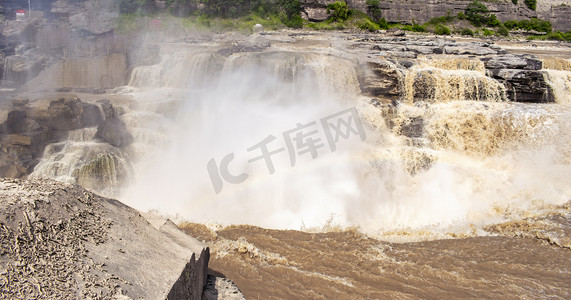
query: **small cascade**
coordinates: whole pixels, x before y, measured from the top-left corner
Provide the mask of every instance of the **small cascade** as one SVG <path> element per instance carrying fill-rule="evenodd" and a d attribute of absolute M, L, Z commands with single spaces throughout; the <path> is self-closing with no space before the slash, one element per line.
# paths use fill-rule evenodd
<path fill-rule="evenodd" d="M 458 70 L 475 71 L 479 72 L 485 76 L 485 66 L 484 62 L 479 59 L 465 58 L 458 58 L 452 57 L 454 58 L 421 60 L 417 68 L 423 69 L 432 68 L 447 70 Z"/>
<path fill-rule="evenodd" d="M 548 57 L 550 58 L 545 58 L 541 59 L 543 64 L 543 69 L 555 70 L 566 71 L 571 71 L 571 59 L 567 59 L 556 57 Z"/>
<path fill-rule="evenodd" d="M 556 103 L 567 106 L 571 106 L 571 60 L 553 57 L 551 58 L 543 58 L 543 67 L 547 73 L 548 77 L 547 81 L 551 88 L 555 96 Z"/>
<path fill-rule="evenodd" d="M 485 75 L 484 63 L 479 60 L 465 58 L 461 59 L 457 59 L 429 60 L 425 60 L 405 73 L 402 99 L 406 103 L 413 103 L 418 101 L 435 102 L 443 102 L 469 100 L 476 101 L 487 101 L 494 102 L 506 100 L 506 94 L 505 87 L 497 81 Z"/>
<path fill-rule="evenodd" d="M 224 73 L 228 74 L 242 70 L 250 70 L 275 77 L 275 79 L 281 82 L 289 83 L 296 93 L 301 94 L 305 91 L 314 93 L 317 91 L 335 96 L 341 99 L 356 96 L 360 91 L 358 79 L 354 63 L 348 60 L 328 55 L 312 53 L 279 51 L 280 52 L 269 52 L 236 54 L 230 57 L 224 67 Z"/>
<path fill-rule="evenodd" d="M 97 131 L 97 127 L 92 127 L 88 128 L 84 128 L 75 130 L 68 131 L 68 140 L 72 142 L 88 142 L 93 140 L 95 135 Z"/>
<path fill-rule="evenodd" d="M 108 144 L 93 142 L 79 142 L 67 141 L 65 142 L 51 144 L 46 147 L 42 161 L 36 166 L 34 170 L 29 176 L 31 178 L 50 178 L 69 183 L 77 183 L 87 188 L 92 189 L 106 196 L 116 196 L 119 191 L 120 186 L 131 171 L 131 165 L 125 157 L 123 153 L 116 148 Z M 79 133 L 76 137 L 81 136 Z"/>
<path fill-rule="evenodd" d="M 224 63 L 225 58 L 215 53 L 201 53 L 181 51 L 181 53 L 165 56 L 159 64 L 150 66 L 144 66 L 135 68 L 132 73 L 129 85 L 134 87 L 143 88 L 189 88 L 200 87 L 211 81 L 219 76 Z"/>
<path fill-rule="evenodd" d="M 438 105 L 431 107 L 426 116 L 426 136 L 430 141 L 431 147 L 435 149 L 449 149 L 467 154 L 487 157 L 505 151 L 513 151 L 519 149 L 537 149 L 554 142 L 562 129 L 553 125 L 560 116 L 560 111 L 551 106 L 546 106 L 526 104 L 498 103 L 473 103 L 459 102 L 442 105 Z"/>

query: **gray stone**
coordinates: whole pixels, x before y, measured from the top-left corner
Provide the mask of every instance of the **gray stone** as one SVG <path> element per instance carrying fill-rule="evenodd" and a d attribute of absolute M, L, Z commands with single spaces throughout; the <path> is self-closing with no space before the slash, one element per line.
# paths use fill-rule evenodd
<path fill-rule="evenodd" d="M 487 69 L 517 69 L 534 70 L 538 70 L 542 69 L 542 61 L 534 58 L 514 55 L 503 55 L 501 56 L 497 56 L 486 58 L 481 58 L 484 62 Z"/>
<path fill-rule="evenodd" d="M 554 94 L 551 87 L 547 82 L 547 74 L 545 71 L 513 69 L 495 69 L 491 70 L 488 70 L 488 75 L 503 83 L 505 85 L 508 98 L 512 101 L 521 102 L 543 103 L 555 101 Z"/>
<path fill-rule="evenodd" d="M 11 265 L 3 271 L 14 281 L 1 293 L 10 299 L 24 292 L 29 298 L 42 299 L 200 299 L 206 282 L 209 252 L 205 245 L 180 231 L 169 220 L 151 215 L 147 220 L 137 211 L 115 200 L 98 196 L 79 187 L 48 180 L 23 181 L 19 180 L 0 179 L 0 222 L 3 226 L 0 232 L 0 247 L 4 250 L 0 262 L 2 266 Z M 38 289 L 34 282 L 41 282 L 42 288 Z M 173 290 L 177 290 L 176 297 L 169 296 Z"/>
<path fill-rule="evenodd" d="M 387 62 L 376 62 L 370 61 L 365 63 L 362 68 L 364 71 L 360 79 L 361 90 L 366 94 L 375 97 L 397 97 L 400 93 L 400 84 L 402 80 L 402 73 L 398 70 L 394 64 Z"/>
<path fill-rule="evenodd" d="M 97 128 L 97 132 L 94 138 L 100 139 L 114 146 L 119 147 L 123 147 L 127 146 L 133 142 L 133 137 L 128 131 L 124 123 L 118 118 L 112 118 L 107 120 Z"/>

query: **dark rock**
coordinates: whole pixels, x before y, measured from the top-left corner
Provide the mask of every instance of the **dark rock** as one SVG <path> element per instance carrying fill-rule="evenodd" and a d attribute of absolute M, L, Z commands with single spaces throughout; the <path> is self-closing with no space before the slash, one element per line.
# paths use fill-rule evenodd
<path fill-rule="evenodd" d="M 400 93 L 400 84 L 402 75 L 394 65 L 388 62 L 374 62 L 370 61 L 365 64 L 363 73 L 360 76 L 360 85 L 363 92 L 371 96 L 378 97 L 397 97 Z"/>
<path fill-rule="evenodd" d="M 389 35 L 401 37 L 399 36 L 405 36 L 406 34 L 407 33 L 403 30 L 399 29 L 395 27 L 391 28 L 390 28 L 386 31 Z"/>
<path fill-rule="evenodd" d="M 112 118 L 107 120 L 97 128 L 97 132 L 94 138 L 100 139 L 114 146 L 119 147 L 123 147 L 127 146 L 133 142 L 133 137 L 128 131 L 124 123 L 118 118 Z"/>
<path fill-rule="evenodd" d="M 433 77 L 428 70 L 428 73 L 424 72 L 420 72 L 415 75 L 413 86 L 413 101 L 433 101 L 434 95 L 436 91 L 435 83 L 436 84 L 434 76 Z"/>
<path fill-rule="evenodd" d="M 543 103 L 548 102 L 554 102 L 555 100 L 551 86 L 547 82 L 547 75 L 544 71 L 532 70 L 510 69 L 495 69 L 491 70 L 488 70 L 488 75 L 496 79 L 505 85 L 508 98 L 512 101 L 521 102 Z"/>
<path fill-rule="evenodd" d="M 202 300 L 202 292 L 207 283 L 208 262 L 210 257 L 209 248 L 204 248 L 199 256 L 203 259 L 196 261 L 194 253 L 190 260 L 186 265 L 179 277 L 179 278 L 174 284 L 168 294 L 166 299 L 171 300 L 185 299 L 194 300 Z"/>
<path fill-rule="evenodd" d="M 400 127 L 400 134 L 411 138 L 419 138 L 423 136 L 424 130 L 424 122 L 422 118 L 423 117 L 412 117 L 403 122 Z"/>
<path fill-rule="evenodd" d="M 414 62 L 409 60 L 399 60 L 398 63 L 405 68 L 407 68 L 407 69 L 413 66 L 414 64 Z"/>

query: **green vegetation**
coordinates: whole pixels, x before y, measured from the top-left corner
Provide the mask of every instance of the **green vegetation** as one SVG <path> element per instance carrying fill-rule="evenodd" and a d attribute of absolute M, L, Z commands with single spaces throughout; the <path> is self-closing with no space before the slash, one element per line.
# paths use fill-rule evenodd
<path fill-rule="evenodd" d="M 301 7 L 301 3 L 297 0 L 279 0 L 278 3 L 278 14 L 280 21 L 288 27 L 295 28 L 299 28 L 303 27 L 303 21 L 300 15 Z"/>
<path fill-rule="evenodd" d="M 528 20 L 522 20 L 518 21 L 510 20 L 504 22 L 505 27 L 510 30 L 514 30 L 521 29 L 529 31 L 534 30 L 539 32 L 543 32 L 548 33 L 552 31 L 552 27 L 551 22 L 535 18 L 532 18 Z"/>
<path fill-rule="evenodd" d="M 359 20 L 357 24 L 359 28 L 363 30 L 367 30 L 371 32 L 374 32 L 380 29 L 380 26 L 371 20 L 363 19 L 365 20 Z"/>
<path fill-rule="evenodd" d="M 497 34 L 494 32 L 496 31 L 487 30 L 489 29 L 484 28 L 483 31 L 484 36 L 489 36 Z"/>
<path fill-rule="evenodd" d="M 366 13 L 350 9 L 345 1 L 336 1 L 326 6 L 331 18 L 321 22 L 311 22 L 301 19 L 301 5 L 299 0 L 166 0 L 169 12 L 179 18 L 168 17 L 155 10 L 154 0 L 118 0 L 121 14 L 118 20 L 118 31 L 123 32 L 135 31 L 148 26 L 148 19 L 139 18 L 143 16 L 160 17 L 163 22 L 163 26 L 182 26 L 221 31 L 232 30 L 251 32 L 255 24 L 262 24 L 266 29 L 275 30 L 285 27 L 298 28 L 306 27 L 318 30 L 337 30 L 349 28 L 356 28 L 373 32 L 394 27 L 413 32 L 429 32 L 440 35 L 449 35 L 453 32 L 464 36 L 491 35 L 508 36 L 510 30 L 520 30 L 543 32 L 547 34 L 533 37 L 529 39 L 547 39 L 568 41 L 570 33 L 553 32 L 551 24 L 547 21 L 535 18 L 517 21 L 510 20 L 502 24 L 495 15 L 490 12 L 484 3 L 497 0 L 475 0 L 468 4 L 465 10 L 453 16 L 450 11 L 444 16 L 434 18 L 424 24 L 420 24 L 413 21 L 411 25 L 389 24 L 385 19 L 379 6 L 379 0 L 366 0 Z M 524 0 L 526 5 L 532 9 L 536 7 L 536 0 Z M 198 5 L 202 6 L 199 13 L 195 10 Z M 519 0 L 512 0 L 512 4 L 518 4 Z"/>
<path fill-rule="evenodd" d="M 495 15 L 490 13 L 486 6 L 477 0 L 472 1 L 467 7 L 465 11 L 465 15 L 466 19 L 470 21 L 474 26 L 479 27 L 483 25 L 487 25 L 490 26 L 495 27 L 500 25 L 500 23 Z"/>
<path fill-rule="evenodd" d="M 507 36 L 509 35 L 509 31 L 505 25 L 504 24 L 500 24 L 500 26 L 498 28 L 497 33 L 502 36 Z"/>
<path fill-rule="evenodd" d="M 434 33 L 438 35 L 449 35 L 451 34 L 451 30 L 446 26 L 442 24 L 437 24 L 434 29 Z"/>
<path fill-rule="evenodd" d="M 533 36 L 528 37 L 529 40 L 549 40 L 564 41 L 571 42 L 571 30 L 564 33 L 557 31 L 551 32 L 545 35 Z"/>
<path fill-rule="evenodd" d="M 530 9 L 534 11 L 536 10 L 536 8 L 537 0 L 524 0 L 525 5 Z"/>
<path fill-rule="evenodd" d="M 378 24 L 380 28 L 381 29 L 385 30 L 389 28 L 389 25 L 385 18 L 383 17 L 378 23 Z"/>
<path fill-rule="evenodd" d="M 444 24 L 455 21 L 455 17 L 450 15 L 450 12 L 448 12 L 445 16 L 437 17 L 433 18 L 425 24 L 431 25 Z"/>
<path fill-rule="evenodd" d="M 470 36 L 474 36 L 475 34 L 473 30 L 469 28 L 463 28 L 455 32 L 456 33 L 462 35 Z"/>
<path fill-rule="evenodd" d="M 349 15 L 349 9 L 347 5 L 344 1 L 337 1 L 327 6 L 327 12 L 331 14 L 331 17 L 333 21 L 338 22 L 342 22 L 348 19 Z"/>
<path fill-rule="evenodd" d="M 372 19 L 372 21 L 376 23 L 380 26 L 382 25 L 380 23 L 382 19 L 382 11 L 379 7 L 379 0 L 367 0 L 366 2 L 367 8 L 367 12 Z"/>

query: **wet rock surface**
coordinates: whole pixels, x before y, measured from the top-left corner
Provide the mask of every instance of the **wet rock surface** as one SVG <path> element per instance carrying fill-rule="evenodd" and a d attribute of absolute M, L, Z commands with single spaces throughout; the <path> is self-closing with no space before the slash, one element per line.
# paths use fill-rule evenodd
<path fill-rule="evenodd" d="M 113 160 L 123 155 L 115 153 L 114 147 L 124 147 L 130 144 L 132 140 L 132 136 L 126 128 L 116 108 L 108 101 L 90 103 L 83 101 L 75 94 L 59 94 L 39 96 L 35 94 L 31 99 L 25 96 L 12 98 L 10 102 L 0 106 L 1 115 L 0 132 L 0 146 L 3 151 L 0 154 L 0 175 L 4 177 L 21 178 L 30 174 L 43 156 L 46 146 L 67 140 L 72 133 L 78 130 L 93 128 L 96 132 L 90 137 L 85 135 L 84 140 L 98 140 L 112 147 L 100 153 Z M 89 165 L 97 169 L 102 158 L 91 155 L 93 159 L 77 170 L 77 176 L 81 174 L 85 175 L 85 168 L 92 169 Z M 57 151 L 58 147 L 52 147 L 51 151 Z M 91 185 L 87 186 L 91 188 L 96 186 Z"/>

